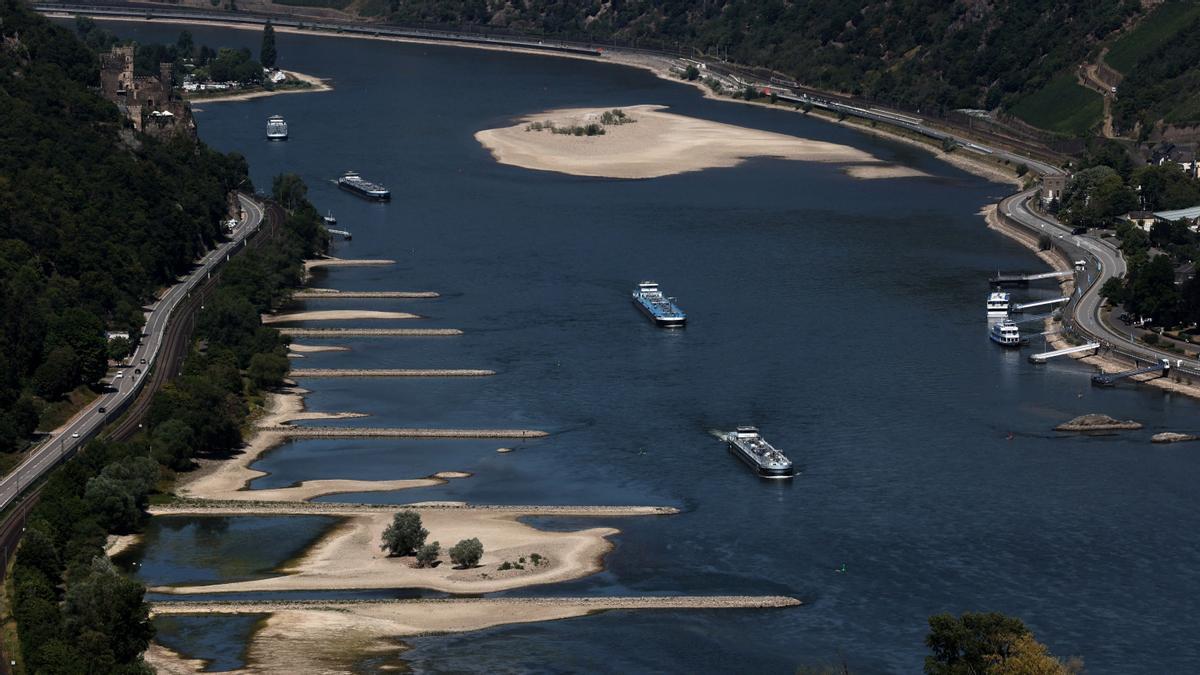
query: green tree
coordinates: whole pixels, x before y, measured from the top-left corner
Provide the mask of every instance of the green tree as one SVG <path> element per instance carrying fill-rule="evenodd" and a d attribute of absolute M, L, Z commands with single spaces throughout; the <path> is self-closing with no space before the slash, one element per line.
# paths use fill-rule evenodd
<path fill-rule="evenodd" d="M 290 367 L 287 357 L 276 353 L 255 353 L 251 358 L 247 371 L 247 375 L 258 388 L 263 389 L 278 386 L 286 375 Z"/>
<path fill-rule="evenodd" d="M 422 546 L 416 551 L 416 559 L 418 566 L 423 568 L 428 567 L 432 567 L 436 562 L 441 552 L 439 542 L 436 541 Z"/>
<path fill-rule="evenodd" d="M 128 339 L 122 337 L 118 337 L 108 341 L 107 352 L 107 356 L 109 360 L 116 361 L 120 361 L 126 358 L 130 353 L 131 349 L 131 345 Z"/>
<path fill-rule="evenodd" d="M 699 69 L 693 64 L 689 64 L 685 70 L 684 76 L 686 80 L 690 81 L 694 81 L 698 79 L 700 75 Z"/>
<path fill-rule="evenodd" d="M 307 200 L 307 187 L 299 176 L 293 173 L 277 175 L 273 180 L 272 191 L 275 200 L 286 209 L 293 211 L 302 206 Z"/>
<path fill-rule="evenodd" d="M 1079 661 L 1064 663 L 1051 656 L 1020 620 L 997 613 L 965 613 L 958 617 L 943 613 L 929 618 L 930 631 L 925 641 L 931 652 L 925 659 L 924 672 L 928 675 L 1070 675 L 1081 671 L 1082 665 Z"/>
<path fill-rule="evenodd" d="M 121 574 L 105 556 L 98 556 L 91 563 L 81 578 L 73 580 L 66 591 L 63 610 L 67 634 L 82 647 L 88 661 L 88 672 L 112 672 L 111 663 L 125 664 L 138 663 L 155 632 L 149 618 L 149 607 L 144 600 L 144 587 L 139 583 Z"/>
<path fill-rule="evenodd" d="M 44 362 L 34 372 L 32 380 L 34 390 L 37 395 L 47 399 L 56 399 L 72 389 L 78 380 L 78 361 L 73 349 L 66 345 L 55 348 L 51 351 Z"/>
<path fill-rule="evenodd" d="M 182 58 L 190 58 L 193 54 L 195 48 L 192 34 L 186 30 L 180 32 L 175 45 L 177 55 Z"/>
<path fill-rule="evenodd" d="M 1031 634 L 1021 620 L 998 613 L 965 613 L 957 618 L 947 613 L 929 617 L 930 630 L 924 642 L 932 654 L 925 658 L 924 671 L 927 675 L 971 675 L 988 673 L 997 660 L 1003 661 L 1010 653 L 1017 640 Z"/>
<path fill-rule="evenodd" d="M 151 446 L 153 458 L 161 464 L 177 471 L 181 471 L 190 468 L 194 451 L 194 433 L 187 423 L 180 419 L 170 419 L 153 429 L 151 436 Z"/>
<path fill-rule="evenodd" d="M 260 61 L 263 67 L 270 69 L 275 69 L 277 58 L 277 54 L 274 28 L 269 19 L 264 27 L 260 52 Z"/>
<path fill-rule="evenodd" d="M 449 553 L 451 560 L 454 564 L 464 568 L 476 567 L 482 557 L 484 551 L 483 546 L 477 538 L 463 539 L 450 549 Z"/>
<path fill-rule="evenodd" d="M 389 556 L 404 556 L 413 554 L 415 550 L 423 546 L 428 535 L 428 531 L 422 527 L 420 516 L 415 510 L 404 510 L 395 514 L 393 521 L 385 530 L 382 535 L 381 549 L 387 551 Z"/>

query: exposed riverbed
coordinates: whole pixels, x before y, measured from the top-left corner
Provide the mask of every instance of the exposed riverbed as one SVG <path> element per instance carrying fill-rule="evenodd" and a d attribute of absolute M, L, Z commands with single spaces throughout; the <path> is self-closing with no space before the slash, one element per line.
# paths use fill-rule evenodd
<path fill-rule="evenodd" d="M 348 352 L 305 352 L 303 366 L 315 369 L 492 369 L 495 376 L 476 378 L 346 378 L 302 380 L 310 411 L 366 413 L 367 419 L 298 421 L 300 426 L 547 430 L 538 440 L 297 438 L 259 456 L 250 489 L 280 489 L 314 480 L 410 480 L 453 469 L 472 477 L 348 498 L 377 503 L 441 500 L 499 504 L 665 504 L 684 510 L 667 518 L 590 518 L 578 527 L 617 528 L 604 571 L 574 581 L 503 592 L 503 597 L 776 594 L 803 598 L 806 606 L 784 610 L 615 612 L 567 620 L 494 627 L 470 634 L 412 638 L 402 658 L 418 671 L 472 670 L 487 662 L 515 671 L 531 669 L 780 673 L 844 658 L 855 672 L 919 671 L 928 614 L 992 609 L 1022 616 L 1057 655 L 1082 654 L 1091 672 L 1181 672 L 1198 661 L 1200 495 L 1194 490 L 1200 458 L 1192 444 L 1149 444 L 1155 432 L 1200 432 L 1200 404 L 1144 388 L 1092 389 L 1087 366 L 1066 360 L 1037 367 L 987 341 L 983 304 L 988 273 L 1043 267 L 1030 252 L 987 228 L 977 213 L 1012 188 L 972 177 L 918 150 L 795 114 L 713 101 L 644 72 L 575 60 L 280 34 L 280 64 L 333 81 L 331 93 L 208 105 L 198 116 L 201 136 L 217 148 L 246 154 L 258 187 L 285 170 L 302 175 L 319 210 L 331 210 L 355 239 L 336 245 L 340 258 L 394 260 L 394 264 L 314 267 L 314 286 L 348 291 L 429 290 L 439 298 L 304 299 L 291 312 L 399 312 L 423 317 L 385 322 L 367 317 L 284 322 L 281 327 L 363 329 L 342 334 L 306 333 L 302 342 L 347 347 Z M 689 117 L 838 144 L 929 175 L 889 180 L 856 180 L 833 165 L 754 158 L 740 165 L 639 181 L 587 178 L 501 165 L 473 139 L 480 130 L 509 126 L 531 111 L 635 105 L 650 100 Z M 155 562 L 151 583 L 242 581 L 290 558 L 316 535 L 307 525 L 271 554 L 251 545 L 221 549 L 246 564 L 188 555 L 215 541 L 256 542 L 250 530 L 295 516 L 257 516 L 243 534 L 156 519 L 139 556 Z M 759 482 L 708 433 L 754 422 L 803 469 L 789 484 Z M 172 624 L 171 649 L 210 660 L 241 652 L 247 629 L 243 616 L 212 640 L 215 619 Z M 658 331 L 630 306 L 628 292 L 645 277 L 655 278 L 689 312 L 689 328 Z M 1099 438 L 1050 432 L 1057 423 L 1098 409 L 1146 428 Z M 330 180 L 349 168 L 392 188 L 391 204 L 369 203 L 337 190 Z M 257 48 L 256 33 L 194 28 L 196 43 Z M 125 38 L 174 42 L 179 26 L 109 24 Z M 262 136 L 270 114 L 286 116 L 291 140 L 270 145 Z M 395 323 L 407 329 L 457 329 L 453 335 L 379 335 Z M 1058 289 L 1046 286 L 1028 297 L 1052 297 Z M 360 665 L 392 663 L 395 651 Z M 212 519 L 236 527 L 247 515 Z"/>

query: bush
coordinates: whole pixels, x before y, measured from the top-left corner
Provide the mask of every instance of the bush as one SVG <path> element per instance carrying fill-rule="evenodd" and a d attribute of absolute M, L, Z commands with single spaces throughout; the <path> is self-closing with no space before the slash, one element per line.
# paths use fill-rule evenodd
<path fill-rule="evenodd" d="M 1149 345 L 1157 345 L 1159 341 L 1159 335 L 1153 333 L 1149 333 L 1141 338 L 1143 342 Z"/>
<path fill-rule="evenodd" d="M 685 70 L 684 74 L 684 78 L 689 81 L 694 81 L 699 78 L 700 72 L 698 68 L 694 65 L 689 64 Z"/>
<path fill-rule="evenodd" d="M 422 526 L 419 514 L 411 510 L 404 510 L 395 514 L 392 524 L 387 527 L 382 536 L 381 549 L 388 551 L 389 557 L 411 555 L 417 549 L 424 545 L 428 532 Z"/>
<path fill-rule="evenodd" d="M 1038 250 L 1043 251 L 1049 250 L 1052 246 L 1052 240 L 1049 234 L 1041 234 L 1038 239 Z"/>
<path fill-rule="evenodd" d="M 451 560 L 454 564 L 464 568 L 469 568 L 477 566 L 483 554 L 483 547 L 480 541 L 476 538 L 462 540 L 450 549 L 449 553 Z"/>
<path fill-rule="evenodd" d="M 436 541 L 429 544 L 424 545 L 419 548 L 416 553 L 416 559 L 418 566 L 423 568 L 427 567 L 431 567 L 436 563 L 440 553 L 440 543 Z"/>

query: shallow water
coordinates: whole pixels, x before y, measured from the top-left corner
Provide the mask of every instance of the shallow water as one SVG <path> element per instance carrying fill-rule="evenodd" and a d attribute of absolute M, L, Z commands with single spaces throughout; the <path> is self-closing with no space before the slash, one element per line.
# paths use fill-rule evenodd
<path fill-rule="evenodd" d="M 435 300 L 316 300 L 301 307 L 399 309 L 429 318 L 402 322 L 310 322 L 303 325 L 442 326 L 466 330 L 462 337 L 336 340 L 353 351 L 305 355 L 298 367 L 450 367 L 495 369 L 496 377 L 452 380 L 306 379 L 310 410 L 369 412 L 369 418 L 312 424 L 537 428 L 553 434 L 498 455 L 512 441 L 316 440 L 287 443 L 254 465 L 270 474 L 251 485 L 259 489 L 319 478 L 415 478 L 448 469 L 476 475 L 433 488 L 339 498 L 398 503 L 435 498 L 516 504 L 665 504 L 683 507 L 681 516 L 586 520 L 621 528 L 606 571 L 583 580 L 508 595 L 790 593 L 806 601 L 804 608 L 772 611 L 628 612 L 415 640 L 406 657 L 418 671 L 494 670 L 500 672 L 585 670 L 782 672 L 844 658 L 854 672 L 915 672 L 921 665 L 926 618 L 932 613 L 990 609 L 1021 616 L 1056 655 L 1080 654 L 1092 673 L 1181 672 L 1200 659 L 1200 549 L 1193 534 L 1200 525 L 1196 449 L 1148 444 L 1157 430 L 1196 431 L 1198 404 L 1146 388 L 1092 389 L 1086 367 L 1067 361 L 1035 366 L 987 341 L 983 305 L 990 271 L 1043 268 L 1029 252 L 984 228 L 978 209 L 1009 191 L 933 160 L 928 154 L 799 115 L 705 100 L 695 90 L 634 70 L 583 62 L 445 48 L 279 35 L 284 67 L 333 79 L 335 92 L 200 106 L 201 137 L 219 149 L 245 153 L 260 189 L 282 170 L 303 175 L 319 210 L 331 209 L 355 240 L 337 245 L 337 256 L 395 258 L 396 266 L 321 269 L 313 285 L 348 290 L 435 290 L 445 295 Z M 500 166 L 471 138 L 474 132 L 547 108 L 662 103 L 684 114 L 852 145 L 929 172 L 930 178 L 872 181 L 849 179 L 833 166 L 760 159 L 735 167 L 638 182 L 581 178 Z M 726 452 L 709 431 L 754 422 L 803 469 L 791 483 L 760 482 Z M 630 306 L 628 292 L 642 278 L 655 277 L 690 315 L 685 331 L 658 331 Z M 1143 421 L 1146 430 L 1088 439 L 1053 433 L 1053 425 L 1087 411 Z M 392 204 L 359 201 L 327 182 L 349 168 L 392 187 Z M 224 562 L 191 560 L 183 543 L 161 560 L 160 580 L 218 574 Z M 257 33 L 194 28 L 196 43 L 257 48 Z M 173 41 L 179 27 L 119 23 L 122 36 Z M 266 143 L 262 129 L 269 114 L 284 114 L 293 134 L 287 143 Z M 176 648 L 200 657 L 213 647 L 183 639 Z"/>

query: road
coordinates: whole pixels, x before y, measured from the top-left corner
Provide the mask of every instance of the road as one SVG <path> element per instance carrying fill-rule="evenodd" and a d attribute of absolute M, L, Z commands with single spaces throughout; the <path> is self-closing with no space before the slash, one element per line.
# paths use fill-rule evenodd
<path fill-rule="evenodd" d="M 160 363 L 165 333 L 172 313 L 188 295 L 206 282 L 217 268 L 261 226 L 264 215 L 264 206 L 245 195 L 238 195 L 244 215 L 228 240 L 208 253 L 189 274 L 172 287 L 151 307 L 146 319 L 141 342 L 128 361 L 131 365 L 116 372 L 106 378 L 112 389 L 100 396 L 32 450 L 20 464 L 0 481 L 0 509 L 7 507 L 28 487 L 65 457 L 69 457 L 100 432 L 105 425 L 114 420 L 134 401 L 144 385 L 151 367 L 173 367 L 177 364 Z"/>
<path fill-rule="evenodd" d="M 1099 290 L 1107 279 L 1124 276 L 1127 271 L 1126 263 L 1119 249 L 1109 241 L 1086 235 L 1072 235 L 1069 229 L 1051 217 L 1044 216 L 1030 207 L 1031 200 L 1036 198 L 1036 190 L 1027 190 L 1001 200 L 999 207 L 1001 213 L 1021 225 L 1037 233 L 1044 232 L 1056 240 L 1056 244 L 1073 260 L 1084 260 L 1087 264 L 1084 272 L 1077 276 L 1078 291 L 1064 313 L 1083 336 L 1101 342 L 1126 355 L 1148 361 L 1168 359 L 1180 370 L 1200 376 L 1200 363 L 1179 359 L 1179 355 L 1158 350 L 1137 342 L 1127 332 L 1117 328 L 1104 319 L 1103 302 Z"/>

